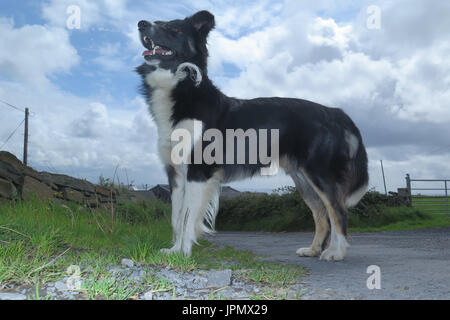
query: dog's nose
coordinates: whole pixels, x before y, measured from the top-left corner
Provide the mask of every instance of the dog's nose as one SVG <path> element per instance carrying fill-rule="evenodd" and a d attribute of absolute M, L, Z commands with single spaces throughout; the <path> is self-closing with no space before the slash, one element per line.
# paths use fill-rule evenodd
<path fill-rule="evenodd" d="M 139 30 L 142 30 L 149 26 L 151 24 L 147 21 L 143 20 L 139 22 L 138 25 Z"/>

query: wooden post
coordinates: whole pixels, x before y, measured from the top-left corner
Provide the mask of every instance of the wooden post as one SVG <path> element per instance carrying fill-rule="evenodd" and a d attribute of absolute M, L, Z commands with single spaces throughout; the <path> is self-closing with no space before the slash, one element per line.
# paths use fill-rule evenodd
<path fill-rule="evenodd" d="M 448 189 L 447 180 L 444 180 L 445 190 L 446 204 L 446 208 L 447 214 L 450 214 L 449 204 L 449 200 Z"/>
<path fill-rule="evenodd" d="M 28 124 L 29 112 L 29 108 L 26 108 L 25 111 L 25 122 L 24 141 L 24 147 L 23 160 L 23 164 L 26 165 L 27 165 L 28 152 Z"/>
<path fill-rule="evenodd" d="M 382 160 L 380 160 L 381 164 L 381 167 L 383 179 L 385 192 L 385 195 L 387 195 L 387 190 L 386 186 L 385 177 L 383 165 Z"/>

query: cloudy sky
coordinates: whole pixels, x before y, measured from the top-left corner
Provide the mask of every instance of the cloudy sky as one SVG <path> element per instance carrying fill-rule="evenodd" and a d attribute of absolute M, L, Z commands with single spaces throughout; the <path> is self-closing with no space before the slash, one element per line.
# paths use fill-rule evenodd
<path fill-rule="evenodd" d="M 165 183 L 166 179 L 156 152 L 156 129 L 137 90 L 140 80 L 133 70 L 142 60 L 136 25 L 139 20 L 168 20 L 185 17 L 205 8 L 215 14 L 217 27 L 209 36 L 210 59 L 209 76 L 227 95 L 245 98 L 261 96 L 297 97 L 344 109 L 361 129 L 370 159 L 370 186 L 384 192 L 379 159 L 383 160 L 388 190 L 403 186 L 406 173 L 416 178 L 450 178 L 450 2 L 446 0 L 365 1 L 355 0 L 273 1 L 229 1 L 199 0 L 193 1 L 69 0 L 25 1 L 1 0 L 0 8 L 0 99 L 22 109 L 28 106 L 31 110 L 29 164 L 37 169 L 71 175 L 97 182 L 99 176 L 112 177 L 116 166 L 122 182 L 133 181 L 135 185 Z M 23 113 L 0 102 L 0 148 L 23 119 Z M 292 183 L 285 175 L 270 178 L 261 178 L 232 184 L 239 189 L 272 189 Z M 22 158 L 23 125 L 3 148 Z M 80 9 L 80 28 L 73 24 L 73 5 Z"/>

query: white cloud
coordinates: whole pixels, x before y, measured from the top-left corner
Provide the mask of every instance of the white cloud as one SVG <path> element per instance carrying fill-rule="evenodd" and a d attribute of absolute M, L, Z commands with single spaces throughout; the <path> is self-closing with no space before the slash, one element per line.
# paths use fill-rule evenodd
<path fill-rule="evenodd" d="M 26 85 L 19 85 L 8 82 L 0 82 L 0 96 L 5 97 L 19 106 L 30 106 L 33 115 L 30 119 L 30 127 L 29 160 L 30 164 L 40 170 L 47 170 L 70 174 L 96 180 L 101 173 L 112 175 L 115 167 L 127 168 L 130 175 L 134 172 L 139 172 L 138 176 L 140 181 L 155 181 L 160 182 L 163 178 L 163 171 L 156 152 L 156 130 L 151 120 L 144 102 L 141 97 L 127 103 L 129 108 L 122 110 L 109 107 L 100 102 L 74 96 L 56 89 L 49 91 L 33 89 Z M 22 116 L 18 113 L 0 110 L 0 136 L 3 140 L 20 121 Z M 17 155 L 21 155 L 22 139 L 22 128 L 5 148 Z"/>
<path fill-rule="evenodd" d="M 79 5 L 81 9 L 81 26 L 87 37 L 92 29 L 118 32 L 127 37 L 128 42 L 97 42 L 99 50 L 92 60 L 105 71 L 119 72 L 130 67 L 123 64 L 123 55 L 134 56 L 134 62 L 139 63 L 141 46 L 137 36 L 136 22 L 142 19 L 163 20 L 184 17 L 202 9 L 208 9 L 216 15 L 217 29 L 210 34 L 210 75 L 228 95 L 246 98 L 261 96 L 299 97 L 332 106 L 342 107 L 360 127 L 369 150 L 371 185 L 383 189 L 378 160 L 383 158 L 390 190 L 404 185 L 404 174 L 430 178 L 450 175 L 449 160 L 450 106 L 450 45 L 448 39 L 450 3 L 443 1 L 376 1 L 381 9 L 381 30 L 369 30 L 366 26 L 366 6 L 373 4 L 371 0 L 338 2 L 331 0 L 308 2 L 290 0 L 282 1 L 238 2 L 201 0 L 193 4 L 186 2 L 142 2 L 102 0 L 94 2 L 85 0 L 51 0 L 43 4 L 42 11 L 47 25 L 15 28 L 11 20 L 0 20 L 1 40 L 0 65 L 2 73 L 16 80 L 0 83 L 0 96 L 7 97 L 19 105 L 36 107 L 31 129 L 32 163 L 41 164 L 51 161 L 53 166 L 74 169 L 78 174 L 98 175 L 98 171 L 114 167 L 119 163 L 150 184 L 163 181 L 164 174 L 156 153 L 156 131 L 141 97 L 127 103 L 127 109 L 112 108 L 110 102 L 116 100 L 116 92 L 110 93 L 112 99 L 80 98 L 59 89 L 51 81 L 53 74 L 70 71 L 81 60 L 70 42 L 68 31 L 64 29 L 67 17 L 66 10 L 69 5 Z M 270 178 L 236 184 L 242 187 L 263 187 L 272 190 L 274 186 L 290 183 L 288 177 Z M 0 137 L 6 136 L 17 123 L 3 117 L 0 121 Z M 9 145 L 20 153 L 18 145 Z"/>
<path fill-rule="evenodd" d="M 285 12 L 284 22 L 266 26 L 263 30 L 244 35 L 236 39 L 230 39 L 218 31 L 212 33 L 210 41 L 210 69 L 214 75 L 223 71 L 224 63 L 233 63 L 241 72 L 238 77 L 227 81 L 223 88 L 231 95 L 249 97 L 275 95 L 303 97 L 324 103 L 338 106 L 342 104 L 349 106 L 351 101 L 359 101 L 360 105 L 352 107 L 352 112 L 365 112 L 369 108 L 381 108 L 374 101 L 383 102 L 385 107 L 379 110 L 389 117 L 407 120 L 438 122 L 449 122 L 450 114 L 446 106 L 449 102 L 449 80 L 450 68 L 448 59 L 450 46 L 448 42 L 434 40 L 433 46 L 418 48 L 412 53 L 408 52 L 401 56 L 392 56 L 376 57 L 360 47 L 363 42 L 353 30 L 352 24 L 338 24 L 332 19 L 305 17 L 305 13 Z M 298 21 L 309 22 L 306 26 L 299 26 Z M 421 19 L 428 21 L 430 17 L 425 16 Z M 395 42 L 387 45 L 393 47 Z"/>
<path fill-rule="evenodd" d="M 37 25 L 26 25 L 20 28 L 15 28 L 13 21 L 0 18 L 0 46 L 2 49 L 0 52 L 0 68 L 4 74 L 11 77 L 16 80 L 41 87 L 51 84 L 47 77 L 55 73 L 68 73 L 72 67 L 79 63 L 80 59 L 75 48 L 70 44 L 68 33 L 63 29 Z"/>
<path fill-rule="evenodd" d="M 401 59 L 398 63 L 398 83 L 395 94 L 402 103 L 404 107 L 399 109 L 399 117 L 411 120 L 418 122 L 425 120 L 432 122 L 450 122 L 450 111 L 448 107 L 450 100 L 450 61 L 448 58 L 450 55 L 450 42 L 437 42 L 434 46 L 415 51 L 410 57 Z"/>
<path fill-rule="evenodd" d="M 327 19 L 323 19 L 318 17 L 311 26 L 307 37 L 310 42 L 316 45 L 321 46 L 329 46 L 336 47 L 342 50 L 347 49 L 349 44 L 350 38 L 352 35 L 352 26 L 346 25 L 341 27 L 331 18 Z"/>
<path fill-rule="evenodd" d="M 358 50 L 365 52 L 376 58 L 395 59 L 401 59 L 410 55 L 417 50 L 434 47 L 435 42 L 440 42 L 444 39 L 448 38 L 448 31 L 450 28 L 450 19 L 447 18 L 450 11 L 450 2 L 446 1 L 433 1 L 419 0 L 413 1 L 405 0 L 391 1 L 385 0 L 381 1 L 377 1 L 376 5 L 379 6 L 381 15 L 381 28 L 378 30 L 368 29 L 366 26 L 367 15 L 365 9 L 369 4 L 374 5 L 373 1 L 369 0 L 365 0 L 366 6 L 361 6 L 364 8 L 353 22 L 355 32 L 359 40 L 360 45 Z"/>
<path fill-rule="evenodd" d="M 104 70 L 114 72 L 119 72 L 128 71 L 130 68 L 130 66 L 126 64 L 123 58 L 124 54 L 123 53 L 124 51 L 121 44 L 116 42 L 117 43 L 106 43 L 99 45 L 98 51 L 98 55 L 94 58 L 93 57 L 93 62 L 101 66 Z"/>
<path fill-rule="evenodd" d="M 228 1 L 221 2 L 213 1 L 207 6 L 211 10 L 216 13 L 216 20 L 221 22 L 216 26 L 219 31 L 227 36 L 236 37 L 247 31 L 261 29 L 277 20 L 277 15 L 282 9 L 282 4 L 275 1 L 263 0 L 264 1 L 252 2 L 243 2 L 231 7 Z"/>
<path fill-rule="evenodd" d="M 210 70 L 213 76 L 223 73 L 227 63 L 234 64 L 239 72 L 232 80 L 218 77 L 220 86 L 230 96 L 249 98 L 260 96 L 279 96 L 304 98 L 330 106 L 340 107 L 350 114 L 360 128 L 369 147 L 370 169 L 373 184 L 381 190 L 382 182 L 378 179 L 379 159 L 384 159 L 389 166 L 397 170 L 397 177 L 391 180 L 403 184 L 405 170 L 414 171 L 420 176 L 439 177 L 443 173 L 450 174 L 448 166 L 443 166 L 441 162 L 447 160 L 450 152 L 446 139 L 450 134 L 450 90 L 449 43 L 444 34 L 448 28 L 439 28 L 449 23 L 443 21 L 443 13 L 449 5 L 431 5 L 428 9 L 426 0 L 415 4 L 382 2 L 382 30 L 369 30 L 365 25 L 367 14 L 364 6 L 359 7 L 360 13 L 356 19 L 338 23 L 335 19 L 318 17 L 315 12 L 301 10 L 302 4 L 290 1 L 276 21 L 269 23 L 261 29 L 230 39 L 220 27 L 210 36 Z M 260 180 L 257 185 L 269 186 L 272 182 Z M 318 7 L 329 6 L 328 1 L 320 1 Z M 431 156 L 427 155 L 432 149 L 441 151 Z"/>
<path fill-rule="evenodd" d="M 100 103 L 91 103 L 89 107 L 80 118 L 76 119 L 72 122 L 72 133 L 74 137 L 86 138 L 93 139 L 97 139 L 107 137 L 109 132 L 110 128 L 109 118 L 106 106 Z"/>

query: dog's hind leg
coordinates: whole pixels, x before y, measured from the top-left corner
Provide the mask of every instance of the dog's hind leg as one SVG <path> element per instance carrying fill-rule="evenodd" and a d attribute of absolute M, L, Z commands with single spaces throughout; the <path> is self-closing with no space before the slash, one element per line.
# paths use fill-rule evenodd
<path fill-rule="evenodd" d="M 296 253 L 300 256 L 307 257 L 319 256 L 320 255 L 328 237 L 330 230 L 330 223 L 329 225 L 327 210 L 323 202 L 305 178 L 300 172 L 295 172 L 290 174 L 301 196 L 312 212 L 315 225 L 315 233 L 313 241 L 310 247 L 307 247 L 298 249 Z"/>
<path fill-rule="evenodd" d="M 180 240 L 180 248 L 183 254 L 190 255 L 193 243 L 197 243 L 198 238 L 203 232 L 213 233 L 215 219 L 218 208 L 221 179 L 214 175 L 206 181 L 199 182 L 193 181 L 187 181 L 185 185 L 185 189 L 183 205 L 181 210 L 179 219 L 177 241 Z"/>
<path fill-rule="evenodd" d="M 332 260 L 338 261 L 343 260 L 346 254 L 346 248 L 349 246 L 346 240 L 347 230 L 347 211 L 344 202 L 345 200 L 343 196 L 339 193 L 341 188 L 339 185 L 335 185 L 322 181 L 323 186 L 320 188 L 315 184 L 312 181 L 305 171 L 301 172 L 310 185 L 321 199 L 327 210 L 331 228 L 330 241 L 328 248 L 321 253 L 320 259 L 329 261 Z"/>
<path fill-rule="evenodd" d="M 328 213 L 330 217 L 331 227 L 330 245 L 322 253 L 319 259 L 328 261 L 333 260 L 338 261 L 343 260 L 346 254 L 346 250 L 349 245 L 346 239 L 346 227 L 347 211 L 344 206 L 337 201 L 332 202 L 332 199 L 327 206 Z"/>

